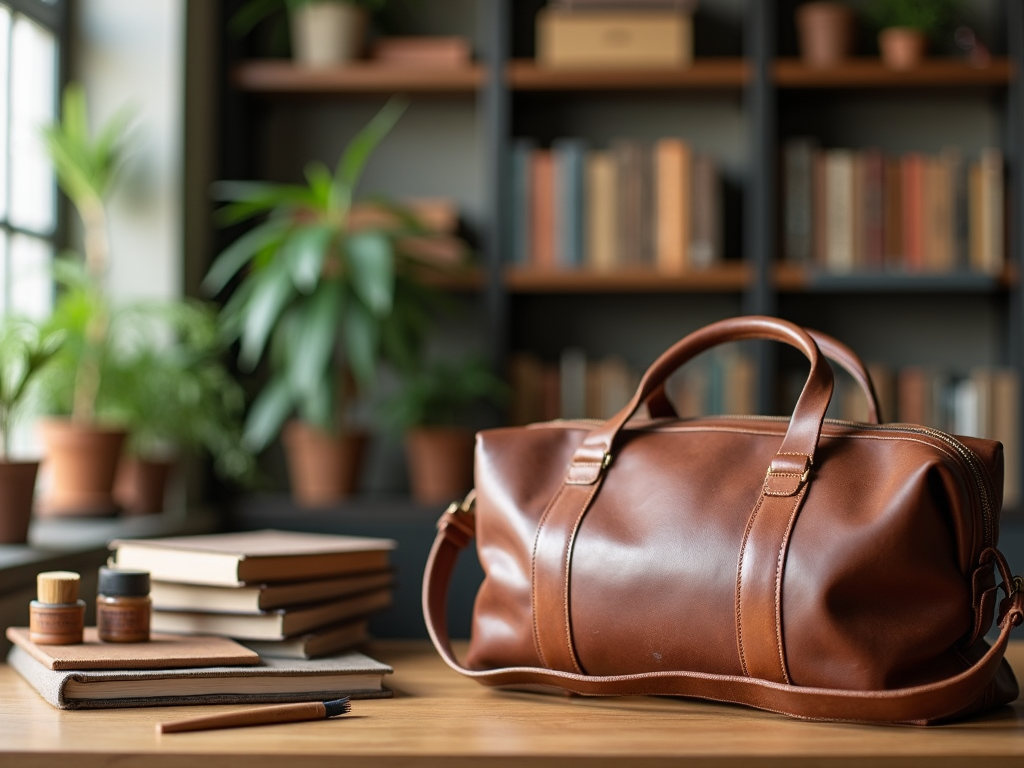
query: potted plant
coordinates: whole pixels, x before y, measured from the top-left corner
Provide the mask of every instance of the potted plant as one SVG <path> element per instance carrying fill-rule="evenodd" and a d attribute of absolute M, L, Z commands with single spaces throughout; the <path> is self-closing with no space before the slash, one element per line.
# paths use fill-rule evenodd
<path fill-rule="evenodd" d="M 795 12 L 795 17 L 802 61 L 808 66 L 820 68 L 836 66 L 850 56 L 854 46 L 856 31 L 856 19 L 853 10 L 844 4 L 827 0 L 817 0 L 799 5 Z"/>
<path fill-rule="evenodd" d="M 868 16 L 879 29 L 878 42 L 882 61 L 887 67 L 898 70 L 911 69 L 919 64 L 927 52 L 928 40 L 950 26 L 954 19 L 959 0 L 873 0 L 867 7 Z"/>
<path fill-rule="evenodd" d="M 369 13 L 383 8 L 387 0 L 251 0 L 239 9 L 230 22 L 232 31 L 240 35 L 248 33 L 262 20 L 279 12 L 286 11 L 290 29 L 293 59 L 302 66 L 321 67 L 342 64 L 360 58 L 365 47 Z"/>
<path fill-rule="evenodd" d="M 468 358 L 458 363 L 436 362 L 416 367 L 408 373 L 398 393 L 386 403 L 387 416 L 391 421 L 405 430 L 405 443 L 412 496 L 420 504 L 433 505 L 461 498 L 473 485 L 473 431 L 471 427 L 481 404 L 501 405 L 507 397 L 508 386 L 493 373 L 483 361 L 477 358 Z"/>
<path fill-rule="evenodd" d="M 109 250 L 105 201 L 113 188 L 123 161 L 128 113 L 118 113 L 93 138 L 89 133 L 84 91 L 72 84 L 64 92 L 62 121 L 44 129 L 44 139 L 60 185 L 78 211 L 84 227 L 84 263 L 62 257 L 55 266 L 56 276 L 63 288 L 50 319 L 44 324 L 48 333 L 61 332 L 65 341 L 45 377 L 44 394 L 51 410 L 62 417 L 41 422 L 41 430 L 52 478 L 49 494 L 38 511 L 51 515 L 89 515 L 113 513 L 117 510 L 111 492 L 118 459 L 126 433 L 110 406 L 118 377 L 123 373 L 112 324 L 113 312 L 104 290 Z"/>
<path fill-rule="evenodd" d="M 162 512 L 170 473 L 183 452 L 204 449 L 214 458 L 214 470 L 222 477 L 235 480 L 248 480 L 253 472 L 253 456 L 243 447 L 241 426 L 245 403 L 244 391 L 222 362 L 224 352 L 213 308 L 204 302 L 189 300 L 155 305 L 138 305 L 128 310 L 125 320 L 135 331 L 135 347 L 129 359 L 126 390 L 121 407 L 131 431 L 118 473 L 114 491 L 117 502 L 126 514 L 150 514 Z M 174 338 L 165 344 L 152 343 L 159 336 L 165 336 L 169 330 Z"/>
<path fill-rule="evenodd" d="M 382 199 L 375 204 L 389 216 L 372 216 L 356 227 L 352 217 L 357 185 L 367 160 L 404 111 L 405 103 L 392 98 L 347 145 L 333 173 L 320 162 L 307 166 L 305 186 L 240 181 L 216 185 L 215 194 L 231 202 L 219 211 L 222 222 L 234 223 L 267 213 L 266 218 L 223 251 L 213 263 L 203 286 L 215 295 L 236 281 L 220 315 L 227 337 L 239 341 L 239 367 L 250 372 L 266 357 L 269 377 L 249 409 L 244 435 L 249 448 L 258 452 L 282 431 L 294 497 L 302 506 L 327 506 L 353 492 L 367 436 L 354 419 L 357 403 L 375 384 L 378 363 L 386 359 L 403 366 L 415 359 L 427 327 L 432 293 L 418 278 L 426 263 L 403 245 L 411 235 L 426 235 L 414 216 Z"/>
<path fill-rule="evenodd" d="M 40 372 L 58 350 L 61 336 L 43 334 L 35 324 L 6 316 L 0 325 L 0 544 L 19 544 L 27 542 L 28 531 L 39 461 L 16 461 L 11 459 L 13 423 L 25 404 L 30 389 Z"/>

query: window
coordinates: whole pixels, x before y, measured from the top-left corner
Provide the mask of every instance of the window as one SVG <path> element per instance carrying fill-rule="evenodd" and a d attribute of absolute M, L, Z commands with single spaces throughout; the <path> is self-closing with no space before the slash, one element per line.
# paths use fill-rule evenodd
<path fill-rule="evenodd" d="M 59 222 L 55 178 L 40 137 L 40 128 L 54 120 L 58 110 L 62 39 L 66 15 L 66 0 L 0 0 L 0 311 L 40 318 L 46 316 L 52 307 L 53 293 L 50 265 L 55 254 Z"/>

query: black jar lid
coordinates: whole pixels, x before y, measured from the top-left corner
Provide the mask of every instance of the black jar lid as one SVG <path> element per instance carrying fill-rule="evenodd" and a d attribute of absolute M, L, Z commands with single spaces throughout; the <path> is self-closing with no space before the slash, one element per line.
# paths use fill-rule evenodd
<path fill-rule="evenodd" d="M 148 571 L 128 569 L 119 569 L 100 567 L 99 571 L 98 590 L 99 594 L 114 597 L 121 596 L 130 597 L 148 596 L 150 591 L 150 575 Z"/>

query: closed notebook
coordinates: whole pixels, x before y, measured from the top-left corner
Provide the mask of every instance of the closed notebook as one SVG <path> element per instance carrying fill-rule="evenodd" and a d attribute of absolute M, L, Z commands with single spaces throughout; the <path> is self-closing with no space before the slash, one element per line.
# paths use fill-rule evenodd
<path fill-rule="evenodd" d="M 116 567 L 148 570 L 154 580 L 228 586 L 305 580 L 386 569 L 395 541 L 376 538 L 263 530 L 263 531 L 138 540 L 115 540 L 108 545 L 115 550 Z"/>
<path fill-rule="evenodd" d="M 165 609 L 240 612 L 256 612 L 338 598 L 391 586 L 394 574 L 389 570 L 370 573 L 362 573 L 337 578 L 277 584 L 262 584 L 234 587 L 226 587 L 159 581 L 152 581 L 150 594 L 155 608 Z"/>
<path fill-rule="evenodd" d="M 90 709 L 209 704 L 273 703 L 328 700 L 346 696 L 357 698 L 389 697 L 392 693 L 383 686 L 383 676 L 392 672 L 390 667 L 358 652 L 350 652 L 313 661 L 289 659 L 264 659 L 256 666 L 135 670 L 50 670 L 20 647 L 14 646 L 7 657 L 8 664 L 33 686 L 48 703 L 60 709 Z"/>
<path fill-rule="evenodd" d="M 222 635 L 240 639 L 265 640 L 277 640 L 303 633 L 316 628 L 358 617 L 362 617 L 390 606 L 392 599 L 391 590 L 379 590 L 334 601 L 252 614 L 212 612 L 153 610 L 152 629 L 161 632 Z"/>
<path fill-rule="evenodd" d="M 137 643 L 111 643 L 99 641 L 96 627 L 85 627 L 82 643 L 67 645 L 40 645 L 30 640 L 28 627 L 9 627 L 6 631 L 7 638 L 49 669 L 58 670 L 115 669 L 132 669 L 248 665 L 259 664 L 258 654 L 228 638 L 213 636 L 186 636 L 152 633 L 150 641 Z"/>
<path fill-rule="evenodd" d="M 274 641 L 246 640 L 243 644 L 263 657 L 311 659 L 343 651 L 361 644 L 369 640 L 368 621 L 366 618 L 321 628 L 290 638 Z"/>

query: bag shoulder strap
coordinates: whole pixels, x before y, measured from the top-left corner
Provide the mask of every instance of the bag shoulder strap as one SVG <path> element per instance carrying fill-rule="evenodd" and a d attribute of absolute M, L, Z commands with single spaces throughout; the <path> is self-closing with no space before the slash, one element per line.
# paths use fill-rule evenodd
<path fill-rule="evenodd" d="M 1000 607 L 1000 636 L 982 658 L 959 674 L 933 683 L 894 690 L 866 691 L 801 687 L 754 678 L 680 671 L 608 676 L 595 676 L 530 667 L 511 667 L 482 670 L 467 669 L 454 656 L 447 630 L 447 595 L 453 569 L 459 554 L 476 535 L 471 494 L 463 504 L 452 504 L 442 516 L 425 571 L 422 596 L 424 616 L 431 640 L 444 661 L 453 669 L 488 686 L 519 688 L 555 688 L 583 695 L 600 696 L 627 695 L 674 695 L 741 704 L 804 719 L 921 724 L 955 715 L 968 703 L 981 696 L 999 669 L 1012 629 L 1024 622 L 1024 581 L 1013 577 L 1003 556 L 996 549 L 985 551 L 1003 576 L 1003 587 L 1008 595 Z"/>

